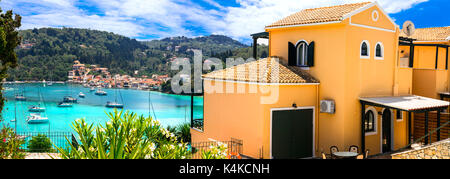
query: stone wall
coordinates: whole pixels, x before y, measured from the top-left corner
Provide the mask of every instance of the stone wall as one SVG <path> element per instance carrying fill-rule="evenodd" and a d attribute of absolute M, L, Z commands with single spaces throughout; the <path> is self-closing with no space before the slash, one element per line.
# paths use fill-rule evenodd
<path fill-rule="evenodd" d="M 392 155 L 392 159 L 450 159 L 450 139 L 448 139 L 443 141 L 432 144 L 427 146 L 421 147 L 421 148 L 403 152 L 394 154 Z"/>

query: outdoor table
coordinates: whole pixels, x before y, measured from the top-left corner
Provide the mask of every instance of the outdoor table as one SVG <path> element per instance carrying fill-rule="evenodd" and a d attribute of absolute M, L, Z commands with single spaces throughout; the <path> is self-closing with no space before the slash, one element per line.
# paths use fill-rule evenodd
<path fill-rule="evenodd" d="M 344 159 L 348 159 L 355 158 L 360 154 L 353 152 L 334 152 L 336 153 L 331 154 L 339 158 Z"/>

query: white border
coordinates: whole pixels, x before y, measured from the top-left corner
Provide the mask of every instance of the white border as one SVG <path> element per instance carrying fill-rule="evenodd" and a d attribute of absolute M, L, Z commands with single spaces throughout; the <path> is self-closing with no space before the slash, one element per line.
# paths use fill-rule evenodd
<path fill-rule="evenodd" d="M 394 151 L 394 133 L 394 117 L 395 119 L 392 108 L 388 110 L 391 112 L 391 120 L 390 118 L 391 126 L 391 142 L 390 140 L 391 146 L 391 151 Z M 380 149 L 380 153 L 383 153 L 383 116 L 384 112 L 389 108 L 383 108 L 382 113 L 380 120 Z"/>
<path fill-rule="evenodd" d="M 367 107 L 365 111 L 365 114 L 367 114 L 367 112 L 372 111 L 374 114 L 374 130 L 376 131 L 372 132 L 367 132 L 366 131 L 365 136 L 370 136 L 379 134 L 378 133 L 378 122 L 379 124 L 378 119 L 379 121 L 378 116 L 378 112 L 374 107 L 370 106 L 371 107 Z M 364 127 L 365 129 L 365 125 L 364 123 Z"/>
<path fill-rule="evenodd" d="M 377 20 L 378 22 L 379 17 L 380 17 L 378 12 L 379 11 L 376 10 L 372 11 L 372 20 L 376 22 Z M 375 17 L 376 14 L 376 19 Z"/>
<path fill-rule="evenodd" d="M 309 45 L 309 44 L 306 40 L 302 39 L 298 41 L 297 42 L 295 45 L 296 48 L 301 42 L 305 42 L 308 47 Z"/>
<path fill-rule="evenodd" d="M 343 22 L 341 21 L 331 21 L 329 22 L 316 23 L 308 24 L 292 25 L 279 26 L 273 27 L 268 27 L 264 28 L 267 30 L 270 29 L 274 29 L 289 28 L 297 27 L 310 26 L 324 25 L 329 24 L 335 24 Z"/>
<path fill-rule="evenodd" d="M 377 42 L 375 46 L 374 52 L 374 56 L 375 60 L 384 60 L 385 54 L 384 46 L 382 42 Z M 376 51 L 377 45 L 380 45 L 381 47 L 381 55 L 382 55 L 381 57 L 377 57 L 376 55 Z"/>
<path fill-rule="evenodd" d="M 370 54 L 371 56 L 370 50 L 371 52 L 370 45 L 370 44 L 368 40 L 364 40 L 360 43 L 359 50 L 360 48 L 360 52 L 359 54 L 361 59 L 370 59 Z M 362 44 L 365 42 L 367 44 L 368 56 L 362 56 Z"/>
<path fill-rule="evenodd" d="M 268 83 L 250 82 L 241 81 L 225 80 L 218 79 L 206 78 L 201 78 L 204 80 L 214 81 L 221 82 L 237 83 L 240 84 L 249 84 L 265 86 L 300 86 L 307 86 L 312 85 L 316 86 L 321 84 L 319 83 Z"/>
<path fill-rule="evenodd" d="M 313 156 L 311 157 L 315 157 L 315 143 L 316 145 L 315 138 L 316 140 L 315 133 L 316 129 L 315 131 L 316 123 L 315 125 L 316 111 L 315 106 L 311 106 L 307 107 L 287 108 L 272 108 L 270 111 L 270 158 L 273 159 L 272 152 L 272 132 L 273 112 L 276 111 L 288 111 L 299 110 L 312 109 L 313 111 L 313 139 L 312 154 Z"/>

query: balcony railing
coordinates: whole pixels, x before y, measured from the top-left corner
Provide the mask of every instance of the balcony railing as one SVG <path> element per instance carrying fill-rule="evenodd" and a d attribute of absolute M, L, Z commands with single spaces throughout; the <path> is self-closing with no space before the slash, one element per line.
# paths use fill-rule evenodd
<path fill-rule="evenodd" d="M 40 153 L 46 153 L 48 152 L 55 153 L 59 151 L 55 149 L 58 147 L 64 149 L 69 148 L 71 143 L 74 146 L 78 146 L 78 142 L 73 134 L 69 132 L 16 132 L 17 136 L 25 141 L 25 145 L 24 143 L 20 148 L 27 152 Z M 52 146 L 50 150 L 48 149 L 43 149 L 46 147 L 39 147 L 39 143 L 38 145 L 34 144 L 38 147 L 31 148 L 30 146 L 31 142 L 30 142 L 32 139 L 40 134 L 45 136 L 50 139 Z M 68 143 L 67 139 L 69 140 L 70 144 Z"/>
<path fill-rule="evenodd" d="M 204 131 L 204 119 L 194 119 L 191 126 L 192 126 L 192 128 L 200 131 Z"/>

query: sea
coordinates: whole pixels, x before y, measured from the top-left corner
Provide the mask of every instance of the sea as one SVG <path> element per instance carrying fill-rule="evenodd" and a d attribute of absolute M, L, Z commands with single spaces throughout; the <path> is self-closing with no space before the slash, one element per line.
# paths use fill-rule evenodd
<path fill-rule="evenodd" d="M 128 111 L 147 117 L 151 116 L 154 120 L 159 120 L 164 127 L 170 126 L 175 127 L 181 124 L 190 123 L 191 109 L 191 96 L 174 95 L 157 92 L 131 89 L 102 89 L 108 93 L 107 96 L 97 96 L 94 91 L 80 85 L 66 84 L 54 84 L 50 86 L 44 83 L 38 83 L 34 84 L 5 84 L 3 94 L 7 100 L 1 115 L 2 119 L 0 128 L 7 126 L 12 128 L 19 132 L 74 132 L 71 126 L 74 121 L 78 119 L 84 119 L 88 124 L 103 125 L 110 120 L 106 114 L 114 110 L 105 106 L 107 102 L 112 102 L 116 101 L 124 105 L 124 112 Z M 49 118 L 49 122 L 42 124 L 28 124 L 27 119 L 31 112 L 28 111 L 29 107 L 35 105 L 39 105 L 47 109 L 40 115 Z M 196 96 L 194 99 L 194 118 L 199 119 L 203 118 L 203 97 Z M 78 102 L 69 108 L 62 108 L 58 107 L 58 103 L 62 101 L 67 96 L 76 97 Z M 15 97 L 17 94 L 26 96 L 26 101 L 16 101 Z M 85 93 L 85 98 L 78 97 L 80 92 Z"/>

